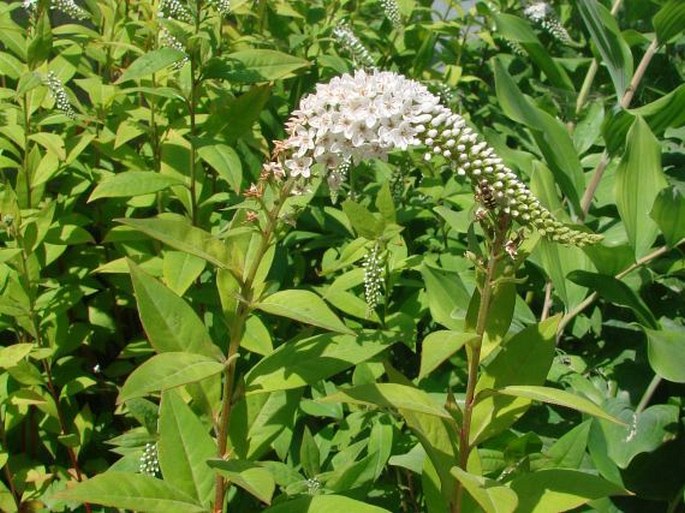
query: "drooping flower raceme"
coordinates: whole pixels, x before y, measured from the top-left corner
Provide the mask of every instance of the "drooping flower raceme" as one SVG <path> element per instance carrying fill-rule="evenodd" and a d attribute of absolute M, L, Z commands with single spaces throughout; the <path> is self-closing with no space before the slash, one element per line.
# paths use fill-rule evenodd
<path fill-rule="evenodd" d="M 569 34 L 560 22 L 551 6 L 546 1 L 537 1 L 528 5 L 524 10 L 524 15 L 533 22 L 541 26 L 541 28 L 563 44 L 570 44 L 572 40 Z"/>
<path fill-rule="evenodd" d="M 48 88 L 51 95 L 55 101 L 55 107 L 65 115 L 71 119 L 76 119 L 76 113 L 72 106 L 67 93 L 62 82 L 53 71 L 50 71 L 44 79 L 44 81 Z"/>
<path fill-rule="evenodd" d="M 438 97 L 434 95 L 423 85 L 394 72 L 382 71 L 367 72 L 359 70 L 352 75 L 347 74 L 334 78 L 327 84 L 319 84 L 314 93 L 304 97 L 286 125 L 287 139 L 279 144 L 287 173 L 292 177 L 310 178 L 314 163 L 319 163 L 327 175 L 348 158 L 355 162 L 372 158 L 386 159 L 391 151 L 420 147 L 425 149 L 425 160 L 431 160 L 439 156 L 453 163 L 457 174 L 468 177 L 480 190 L 488 188 L 493 198 L 493 207 L 506 213 L 522 225 L 532 227 L 551 240 L 567 244 L 582 245 L 597 242 L 602 237 L 569 228 L 557 220 L 543 207 L 526 186 L 460 116 L 441 104 Z"/>
<path fill-rule="evenodd" d="M 341 47 L 351 55 L 357 65 L 366 69 L 371 69 L 375 68 L 375 62 L 369 51 L 346 23 L 342 23 L 333 29 L 332 34 Z"/>

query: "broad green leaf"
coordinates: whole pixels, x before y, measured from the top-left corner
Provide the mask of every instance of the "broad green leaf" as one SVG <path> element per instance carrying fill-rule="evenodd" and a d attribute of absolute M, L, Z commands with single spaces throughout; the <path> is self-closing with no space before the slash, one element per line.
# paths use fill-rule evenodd
<path fill-rule="evenodd" d="M 442 330 L 431 333 L 425 337 L 422 343 L 420 371 L 419 372 L 419 380 L 423 378 L 429 374 L 445 361 L 455 354 L 463 345 L 468 343 L 477 339 L 476 335 L 472 333 L 460 333 L 453 331 L 445 330 Z"/>
<path fill-rule="evenodd" d="M 234 192 L 238 193 L 241 189 L 243 172 L 242 168 L 242 164 L 238 155 L 234 149 L 226 144 L 218 143 L 214 143 L 204 145 L 198 148 L 198 156 L 216 171 L 219 176 L 228 183 Z"/>
<path fill-rule="evenodd" d="M 616 173 L 615 184 L 615 193 L 618 210 L 627 232 L 629 240 L 635 252 L 635 257 L 639 258 L 645 255 L 652 246 L 659 232 L 659 228 L 649 214 L 660 191 L 668 185 L 661 167 L 661 146 L 644 120 L 639 116 L 633 124 L 629 132 L 625 151 Z"/>
<path fill-rule="evenodd" d="M 231 53 L 220 59 L 216 58 L 207 63 L 205 74 L 206 78 L 219 78 L 234 83 L 252 84 L 282 79 L 294 76 L 294 72 L 309 66 L 309 61 L 277 51 L 266 49 L 252 49 Z"/>
<path fill-rule="evenodd" d="M 66 160 L 66 152 L 64 144 L 64 140 L 59 134 L 40 132 L 29 135 L 29 139 L 34 141 L 41 145 L 49 152 L 50 152 L 61 161 Z"/>
<path fill-rule="evenodd" d="M 180 296 L 187 290 L 200 275 L 205 268 L 206 261 L 192 254 L 176 251 L 165 251 L 163 259 L 163 275 L 166 285 L 176 294 Z"/>
<path fill-rule="evenodd" d="M 425 392 L 419 389 L 410 386 L 393 383 L 375 383 L 361 385 L 349 388 L 341 389 L 336 393 L 325 397 L 320 401 L 329 402 L 345 402 L 355 404 L 374 405 L 387 408 L 400 409 L 451 419 L 449 413 Z"/>
<path fill-rule="evenodd" d="M 250 134 L 253 125 L 257 120 L 271 94 L 271 85 L 262 85 L 253 87 L 248 91 L 230 102 L 226 108 L 217 110 L 216 114 L 210 115 L 203 127 L 207 132 L 213 134 L 220 133 L 227 143 L 231 144 L 242 137 Z"/>
<path fill-rule="evenodd" d="M 518 86 L 499 59 L 494 59 L 496 94 L 504 113 L 511 119 L 528 127 L 554 175 L 562 191 L 569 199 L 575 208 L 578 212 L 580 191 L 584 190 L 584 177 L 582 167 L 571 138 L 562 122 L 537 107 L 519 90 Z"/>
<path fill-rule="evenodd" d="M 644 329 L 648 342 L 648 356 L 651 367 L 658 375 L 670 381 L 680 383 L 685 383 L 685 328 L 670 319 L 661 318 L 662 330 L 658 330 Z"/>
<path fill-rule="evenodd" d="M 369 240 L 374 240 L 382 234 L 386 224 L 385 220 L 378 218 L 364 206 L 352 200 L 348 199 L 342 203 L 342 208 L 344 212 L 357 234 Z"/>
<path fill-rule="evenodd" d="M 620 425 L 596 418 L 591 431 L 600 430 L 606 443 L 607 454 L 618 467 L 625 469 L 638 454 L 653 451 L 669 440 L 675 439 L 676 433 L 673 428 L 678 422 L 678 409 L 677 405 L 658 404 L 647 408 L 637 414 L 625 398 L 612 398 L 607 400 L 604 405 L 606 411 L 614 417 L 619 419 L 624 423 Z"/>
<path fill-rule="evenodd" d="M 0 348 L 0 368 L 7 369 L 15 366 L 29 354 L 34 348 L 34 344 L 30 343 L 18 343 L 9 346 Z"/>
<path fill-rule="evenodd" d="M 152 513 L 206 513 L 207 509 L 172 485 L 162 480 L 142 474 L 112 471 L 108 471 L 93 477 L 67 490 L 58 493 L 58 498 L 62 500 L 85 502 L 123 509 Z"/>
<path fill-rule="evenodd" d="M 200 354 L 220 360 L 222 356 L 221 351 L 213 343 L 205 326 L 191 307 L 181 298 L 130 260 L 128 263 L 136 297 L 140 318 L 151 345 L 158 352 L 183 352 Z"/>
<path fill-rule="evenodd" d="M 503 13 L 497 13 L 493 15 L 497 28 L 497 34 L 502 37 L 508 40 L 517 42 L 524 49 L 531 59 L 540 69 L 553 86 L 562 89 L 573 91 L 573 84 L 564 69 L 555 62 L 550 55 L 549 51 L 544 47 L 527 21 L 517 16 Z"/>
<path fill-rule="evenodd" d="M 573 509 L 595 499 L 616 495 L 623 495 L 627 493 L 624 489 L 598 476 L 580 471 L 568 469 L 545 469 L 536 472 L 528 473 L 514 479 L 509 485 L 518 496 L 519 504 L 516 513 L 556 513 Z"/>
<path fill-rule="evenodd" d="M 349 334 L 354 333 L 351 329 L 347 328 L 319 296 L 311 291 L 301 290 L 285 290 L 274 293 L 255 305 L 258 309 L 271 314 L 289 318 L 304 323 L 320 327 L 332 331 Z"/>
<path fill-rule="evenodd" d="M 75 245 L 95 242 L 90 233 L 82 227 L 74 225 L 53 225 L 45 235 L 45 242 L 56 245 Z"/>
<path fill-rule="evenodd" d="M 98 184 L 89 197 L 88 202 L 101 198 L 118 197 L 131 197 L 158 192 L 175 185 L 183 185 L 182 181 L 176 178 L 150 171 L 127 171 L 127 172 L 116 174 L 106 178 Z"/>
<path fill-rule="evenodd" d="M 606 65 L 612 80 L 618 100 L 622 97 L 628 86 L 633 73 L 633 66 L 632 55 L 628 46 L 623 37 L 616 21 L 607 8 L 606 8 L 596 0 L 578 0 L 577 5 L 585 25 L 602 58 L 600 62 Z"/>
<path fill-rule="evenodd" d="M 374 466 L 374 479 L 377 479 L 383 472 L 392 452 L 393 442 L 393 425 L 387 416 L 381 418 L 376 422 L 372 426 L 367 447 L 367 452 L 372 458 Z"/>
<path fill-rule="evenodd" d="M 384 220 L 388 223 L 396 223 L 396 211 L 392 194 L 389 184 L 387 180 L 383 182 L 376 198 L 376 207 L 381 214 Z"/>
<path fill-rule="evenodd" d="M 685 194 L 682 187 L 672 186 L 661 190 L 658 194 L 649 216 L 656 222 L 664 236 L 666 241 L 669 246 L 675 246 L 685 238 Z"/>
<path fill-rule="evenodd" d="M 166 352 L 153 356 L 138 367 L 130 374 L 120 391 L 117 401 L 121 403 L 132 398 L 144 396 L 152 392 L 157 392 L 200 381 L 223 371 L 224 365 L 211 358 L 199 354 L 178 352 Z"/>
<path fill-rule="evenodd" d="M 464 323 L 470 300 L 470 296 L 457 272 L 445 270 L 425 262 L 419 269 L 425 284 L 430 312 L 434 321 L 452 330 L 463 331 Z"/>
<path fill-rule="evenodd" d="M 168 47 L 163 47 L 156 50 L 151 51 L 139 57 L 126 69 L 115 83 L 117 84 L 149 76 L 171 65 L 185 57 L 185 52 Z"/>
<path fill-rule="evenodd" d="M 343 492 L 369 484 L 373 481 L 375 475 L 376 455 L 368 455 L 357 461 L 353 461 L 347 464 L 340 466 L 327 475 L 325 486 L 334 492 Z"/>
<path fill-rule="evenodd" d="M 517 494 L 511 489 L 493 480 L 474 475 L 467 472 L 458 467 L 452 467 L 451 472 L 471 496 L 482 508 L 485 513 L 513 513 L 516 509 L 518 502 Z"/>
<path fill-rule="evenodd" d="M 240 345 L 241 348 L 264 356 L 268 355 L 273 352 L 273 343 L 271 335 L 261 319 L 254 314 L 247 319 Z"/>
<path fill-rule="evenodd" d="M 670 0 L 665 4 L 653 18 L 653 23 L 656 33 L 658 42 L 662 45 L 667 43 L 685 30 L 685 3 L 681 0 Z"/>
<path fill-rule="evenodd" d="M 264 513 L 302 513 L 343 512 L 366 513 L 391 513 L 390 511 L 370 504 L 352 499 L 344 496 L 334 495 L 317 495 L 315 496 L 305 497 L 285 502 L 264 510 Z"/>
<path fill-rule="evenodd" d="M 275 482 L 271 473 L 266 469 L 253 462 L 241 460 L 223 460 L 211 459 L 206 463 L 220 474 L 228 478 L 230 482 L 238 486 L 263 502 L 267 504 L 271 504 L 271 499 L 275 490 Z"/>
<path fill-rule="evenodd" d="M 208 232 L 193 226 L 185 219 L 165 216 L 147 219 L 121 218 L 116 221 L 131 227 L 180 251 L 184 251 L 199 257 L 221 268 L 230 268 L 231 256 L 225 244 Z"/>
<path fill-rule="evenodd" d="M 586 449 L 588 442 L 588 437 L 593 420 L 587 420 L 578 425 L 558 439 L 549 449 L 545 451 L 545 455 L 553 462 L 553 467 L 579 469 L 581 466 L 586 453 Z"/>
<path fill-rule="evenodd" d="M 566 278 L 580 285 L 594 290 L 601 296 L 611 303 L 614 304 L 628 307 L 634 312 L 641 324 L 647 327 L 654 328 L 658 325 L 656 319 L 649 308 L 635 291 L 632 290 L 628 285 L 613 277 L 584 271 L 573 271 Z"/>
<path fill-rule="evenodd" d="M 217 455 L 217 446 L 209 435 L 207 428 L 173 389 L 163 394 L 160 407 L 158 451 L 158 457 L 164 480 L 177 489 L 195 499 L 204 506 L 208 506 L 213 498 L 214 486 L 214 475 L 208 469 L 207 460 Z"/>
<path fill-rule="evenodd" d="M 486 390 L 480 393 L 494 393 L 516 397 L 520 397 L 569 408 L 620 424 L 622 424 L 622 422 L 609 414 L 594 403 L 583 397 L 561 390 L 542 386 L 522 385 L 511 385 L 497 389 Z"/>
<path fill-rule="evenodd" d="M 494 389 L 509 385 L 542 385 L 545 381 L 553 360 L 555 351 L 556 332 L 560 317 L 554 316 L 540 323 L 528 327 L 515 335 L 504 344 L 501 350 L 485 367 L 477 383 L 476 392 L 488 389 Z M 514 398 L 495 395 L 478 399 L 472 412 L 471 435 L 474 444 L 484 440 L 508 428 L 527 411 L 531 401 L 524 398 Z"/>
<path fill-rule="evenodd" d="M 353 335 L 340 335 L 328 333 L 293 342 L 283 344 L 272 353 L 254 366 L 245 378 L 247 392 L 263 392 L 296 388 L 315 383 L 339 373 L 378 354 L 393 344 L 396 339 L 372 332 Z"/>

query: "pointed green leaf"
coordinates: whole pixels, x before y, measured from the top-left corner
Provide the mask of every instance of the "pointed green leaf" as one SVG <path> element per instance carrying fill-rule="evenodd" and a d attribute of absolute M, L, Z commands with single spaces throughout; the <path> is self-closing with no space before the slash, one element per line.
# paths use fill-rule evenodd
<path fill-rule="evenodd" d="M 644 119 L 638 117 L 633 124 L 629 132 L 625 151 L 616 173 L 615 186 L 616 203 L 628 235 L 629 240 L 635 252 L 635 257 L 639 258 L 645 255 L 652 246 L 659 232 L 659 228 L 649 214 L 660 191 L 668 185 L 661 167 L 661 147 L 659 142 L 653 134 Z"/>
<path fill-rule="evenodd" d="M 226 144 L 218 143 L 212 143 L 201 146 L 198 150 L 198 156 L 216 171 L 219 176 L 228 183 L 234 192 L 238 193 L 241 189 L 243 172 L 242 168 L 242 164 L 238 155 L 234 149 Z"/>
<path fill-rule="evenodd" d="M 264 510 L 264 513 L 309 513 L 336 512 L 373 513 L 391 513 L 390 511 L 370 504 L 352 499 L 344 496 L 332 495 L 316 495 L 318 496 L 305 497 L 285 502 Z"/>
<path fill-rule="evenodd" d="M 246 377 L 246 391 L 251 392 L 262 392 L 298 388 L 330 377 L 371 358 L 389 347 L 397 340 L 374 332 L 368 334 L 346 335 L 339 335 L 328 333 L 289 343 L 285 343 L 255 365 Z"/>
<path fill-rule="evenodd" d="M 477 339 L 476 335 L 472 333 L 463 333 L 447 330 L 441 330 L 431 333 L 425 337 L 422 343 L 421 356 L 421 361 L 419 375 L 419 380 L 423 378 L 429 374 L 445 361 L 454 355 L 465 344 Z"/>
<path fill-rule="evenodd" d="M 332 331 L 350 334 L 354 332 L 346 326 L 340 320 L 319 296 L 311 291 L 303 290 L 285 290 L 274 293 L 255 305 L 259 310 L 275 315 L 289 318 L 307 324 L 317 326 Z"/>
<path fill-rule="evenodd" d="M 293 76 L 294 72 L 310 65 L 309 61 L 277 51 L 266 49 L 251 49 L 228 54 L 224 58 L 211 60 L 206 67 L 205 74 L 206 78 L 218 78 L 235 83 L 249 84 L 270 81 L 287 78 Z"/>
<path fill-rule="evenodd" d="M 510 488 L 518 494 L 519 502 L 517 513 L 556 513 L 573 509 L 595 499 L 616 495 L 626 495 L 627 493 L 624 489 L 598 476 L 580 471 L 567 469 L 546 469 L 535 472 L 524 474 L 510 482 Z"/>
<path fill-rule="evenodd" d="M 98 504 L 115 508 L 126 509 L 150 513 L 206 513 L 207 509 L 185 494 L 167 482 L 147 475 L 113 471 L 109 471 L 77 484 L 73 488 L 57 493 L 59 500 Z"/>
<path fill-rule="evenodd" d="M 461 483 L 474 500 L 480 505 L 484 512 L 489 513 L 513 513 L 516 509 L 518 502 L 517 494 L 509 488 L 500 484 L 496 481 L 471 474 L 458 467 L 452 467 L 451 472 Z"/>
<path fill-rule="evenodd" d="M 192 497 L 204 506 L 208 506 L 213 498 L 214 486 L 214 477 L 206 462 L 217 454 L 216 445 L 209 434 L 207 428 L 173 389 L 164 393 L 160 405 L 158 453 L 159 464 L 165 481 L 180 491 Z"/>
<path fill-rule="evenodd" d="M 516 397 L 521 397 L 569 408 L 620 424 L 623 423 L 607 413 L 596 404 L 583 397 L 561 390 L 542 386 L 520 385 L 510 385 L 494 390 L 486 390 L 485 393 L 494 393 Z"/>
<path fill-rule="evenodd" d="M 267 504 L 271 504 L 271 499 L 275 490 L 275 482 L 273 477 L 269 471 L 255 463 L 241 460 L 222 460 L 210 459 L 207 464 L 216 470 L 220 474 L 226 477 L 234 484 L 242 488 L 261 501 Z"/>
<path fill-rule="evenodd" d="M 369 240 L 374 240 L 382 234 L 386 223 L 383 219 L 379 219 L 364 206 L 354 201 L 348 199 L 342 203 L 342 209 L 357 234 Z"/>
<path fill-rule="evenodd" d="M 132 261 L 128 260 L 129 267 L 138 306 L 140 318 L 151 345 L 159 353 L 171 351 L 178 352 L 197 353 L 220 360 L 223 356 L 218 347 L 214 345 L 205 326 L 191 307 L 181 298 L 143 270 Z"/>
<path fill-rule="evenodd" d="M 685 327 L 667 318 L 662 318 L 661 323 L 664 329 L 660 330 L 643 329 L 648 338 L 648 356 L 651 367 L 660 376 L 670 381 L 680 383 L 685 383 Z"/>
<path fill-rule="evenodd" d="M 337 392 L 322 399 L 323 402 L 345 402 L 354 404 L 375 405 L 381 407 L 406 410 L 451 419 L 450 414 L 429 395 L 421 390 L 410 386 L 393 383 L 373 383 L 342 389 Z"/>
<path fill-rule="evenodd" d="M 685 3 L 681 0 L 669 0 L 659 11 L 653 18 L 653 25 L 655 29 L 659 43 L 663 45 L 667 43 L 685 30 Z"/>
<path fill-rule="evenodd" d="M 166 352 L 161 354 L 155 355 L 138 367 L 131 373 L 121 389 L 118 399 L 119 403 L 135 397 L 141 397 L 152 392 L 162 391 L 190 383 L 196 382 L 224 371 L 224 365 L 215 360 L 199 354 L 176 352 Z"/>
<path fill-rule="evenodd" d="M 673 246 L 677 245 L 681 240 L 685 239 L 685 191 L 682 187 L 672 186 L 661 190 L 658 195 L 650 212 L 650 216 L 658 225 L 668 245 Z"/>
<path fill-rule="evenodd" d="M 89 197 L 88 202 L 101 198 L 116 197 L 130 197 L 153 193 L 161 191 L 175 185 L 183 185 L 183 182 L 173 177 L 150 171 L 129 171 L 113 175 L 105 179 L 97 185 Z"/>
<path fill-rule="evenodd" d="M 151 51 L 137 58 L 124 72 L 115 83 L 118 84 L 130 80 L 134 80 L 148 76 L 165 68 L 185 57 L 185 52 L 168 47 L 163 47 L 156 50 Z"/>
<path fill-rule="evenodd" d="M 419 269 L 425 284 L 430 312 L 434 321 L 452 330 L 463 331 L 464 323 L 470 300 L 470 296 L 457 272 L 445 270 L 424 262 Z"/>
<path fill-rule="evenodd" d="M 60 161 L 64 161 L 66 158 L 66 152 L 64 144 L 64 139 L 59 135 L 51 133 L 40 132 L 29 135 L 28 137 L 42 146 L 49 152 L 56 156 Z"/>
<path fill-rule="evenodd" d="M 300 462 L 307 478 L 313 478 L 321 472 L 320 464 L 320 451 L 308 427 L 305 425 L 303 433 L 299 456 L 300 456 Z"/>
<path fill-rule="evenodd" d="M 545 455 L 552 461 L 554 467 L 579 469 L 585 457 L 589 433 L 593 420 L 587 420 L 578 425 L 558 439 L 549 449 L 545 451 Z"/>

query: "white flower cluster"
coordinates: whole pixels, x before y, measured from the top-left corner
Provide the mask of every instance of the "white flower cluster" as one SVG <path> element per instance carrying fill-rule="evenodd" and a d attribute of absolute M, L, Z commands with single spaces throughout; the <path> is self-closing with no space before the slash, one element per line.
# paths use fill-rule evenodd
<path fill-rule="evenodd" d="M 231 10 L 231 4 L 230 0 L 211 0 L 210 3 L 216 8 L 220 15 L 225 16 L 229 14 Z"/>
<path fill-rule="evenodd" d="M 329 188 L 331 199 L 333 203 L 337 202 L 339 192 L 343 184 L 347 179 L 351 165 L 351 159 L 347 158 L 336 168 L 330 171 L 327 177 L 327 181 Z"/>
<path fill-rule="evenodd" d="M 458 175 L 469 177 L 474 186 L 491 188 L 496 208 L 509 215 L 521 224 L 531 226 L 553 241 L 577 245 L 596 243 L 601 237 L 566 227 L 552 216 L 495 153 L 466 123 L 462 117 L 440 104 L 439 98 L 429 92 L 425 86 L 396 73 L 384 71 L 367 72 L 359 70 L 353 75 L 345 74 L 317 87 L 316 92 L 305 97 L 286 125 L 288 137 L 280 146 L 279 152 L 285 155 L 285 169 L 291 177 L 310 178 L 314 163 L 320 164 L 327 174 L 349 158 L 354 162 L 371 158 L 385 159 L 391 151 L 420 146 L 426 148 L 425 159 L 443 158 L 453 163 Z"/>
<path fill-rule="evenodd" d="M 398 4 L 397 4 L 396 0 L 380 0 L 380 3 L 384 11 L 387 18 L 391 21 L 392 25 L 396 28 L 402 28 L 402 22 Z"/>
<path fill-rule="evenodd" d="M 45 78 L 45 83 L 47 86 L 51 95 L 55 101 L 55 107 L 72 120 L 76 118 L 76 113 L 73 108 L 69 99 L 66 91 L 61 81 L 52 70 L 50 71 Z"/>
<path fill-rule="evenodd" d="M 357 65 L 367 69 L 375 69 L 375 62 L 369 51 L 354 33 L 347 24 L 343 23 L 333 29 L 332 34 L 342 48 L 350 54 Z"/>
<path fill-rule="evenodd" d="M 546 32 L 563 44 L 570 44 L 572 40 L 566 29 L 562 26 L 553 9 L 549 4 L 544 1 L 537 1 L 527 6 L 524 10 L 524 14 L 528 19 L 537 24 Z"/>
<path fill-rule="evenodd" d="M 382 291 L 384 282 L 384 269 L 385 263 L 384 258 L 381 252 L 380 244 L 376 243 L 372 248 L 365 256 L 362 265 L 364 269 L 364 294 L 369 312 L 373 311 L 383 299 L 383 295 Z"/>
<path fill-rule="evenodd" d="M 189 60 L 189 56 L 187 55 L 185 46 L 166 28 L 162 27 L 159 33 L 159 41 L 161 46 L 171 48 L 184 53 L 183 57 L 173 65 L 173 70 L 180 70 Z"/>
<path fill-rule="evenodd" d="M 159 10 L 158 15 L 161 17 L 166 17 L 188 23 L 191 21 L 191 15 L 186 6 L 179 0 L 162 0 L 159 5 Z"/>
<path fill-rule="evenodd" d="M 143 454 L 140 459 L 139 470 L 140 473 L 152 476 L 157 476 L 160 472 L 160 470 L 157 453 L 157 448 L 155 443 L 146 443 Z"/>
<path fill-rule="evenodd" d="M 54 0 L 50 2 L 50 8 L 53 10 L 58 10 L 76 19 L 85 19 L 89 17 L 89 13 L 75 3 L 74 0 Z"/>
<path fill-rule="evenodd" d="M 22 5 L 23 9 L 27 11 L 31 15 L 35 9 L 37 5 L 38 0 L 23 0 Z"/>

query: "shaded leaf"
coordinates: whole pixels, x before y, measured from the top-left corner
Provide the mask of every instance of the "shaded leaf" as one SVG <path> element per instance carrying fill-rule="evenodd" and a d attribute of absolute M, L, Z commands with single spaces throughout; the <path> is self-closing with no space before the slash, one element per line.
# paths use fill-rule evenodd
<path fill-rule="evenodd" d="M 228 478 L 230 482 L 238 486 L 263 502 L 267 504 L 271 504 L 271 499 L 275 490 L 275 482 L 273 477 L 267 469 L 253 462 L 240 460 L 223 460 L 211 459 L 206 463 L 220 474 Z"/>
<path fill-rule="evenodd" d="M 479 504 L 486 513 L 513 513 L 516 509 L 518 502 L 517 494 L 511 489 L 500 484 L 496 481 L 472 474 L 465 471 L 458 467 L 452 467 L 451 472 L 461 483 L 474 500 Z"/>

